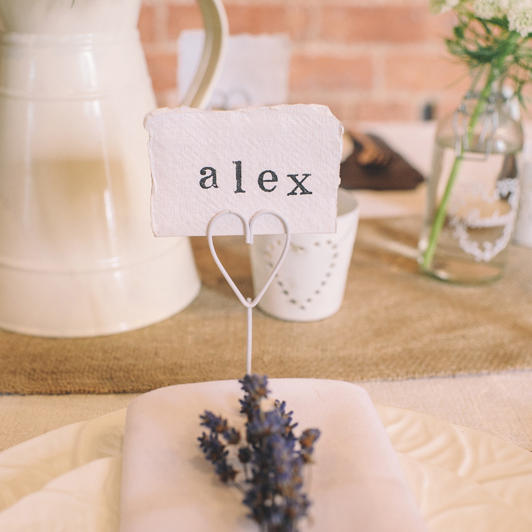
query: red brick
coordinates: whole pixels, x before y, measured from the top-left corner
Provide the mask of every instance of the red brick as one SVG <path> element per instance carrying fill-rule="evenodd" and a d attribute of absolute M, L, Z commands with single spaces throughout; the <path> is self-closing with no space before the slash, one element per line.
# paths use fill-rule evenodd
<path fill-rule="evenodd" d="M 168 38 L 174 40 L 178 38 L 181 32 L 185 29 L 196 29 L 203 28 L 203 20 L 201 12 L 198 6 L 194 4 L 188 5 L 171 4 L 168 5 L 167 22 L 167 32 Z"/>
<path fill-rule="evenodd" d="M 397 54 L 386 58 L 385 74 L 387 87 L 393 89 L 424 90 L 441 90 L 448 87 L 457 92 L 465 92 L 469 86 L 469 79 L 467 75 L 463 77 L 467 72 L 465 68 L 442 55 L 401 55 Z"/>
<path fill-rule="evenodd" d="M 430 35 L 430 15 L 427 7 L 408 7 L 398 6 L 376 7 L 358 7 L 345 6 L 341 7 L 323 7 L 321 37 L 333 41 L 349 42 L 366 41 L 401 42 L 417 42 L 426 40 Z"/>
<path fill-rule="evenodd" d="M 289 33 L 293 40 L 300 40 L 306 37 L 310 18 L 310 14 L 307 8 L 301 7 L 291 7 L 283 5 L 256 5 L 226 4 L 225 7 L 228 17 L 230 33 L 233 34 L 248 33 L 252 34 L 269 33 L 277 33 L 284 32 Z"/>
<path fill-rule="evenodd" d="M 146 55 L 148 68 L 152 81 L 154 91 L 163 91 L 176 88 L 177 55 L 176 53 L 154 52 L 148 52 Z"/>
<path fill-rule="evenodd" d="M 279 5 L 226 5 L 226 10 L 231 34 L 249 33 L 251 34 L 281 32 L 286 30 L 286 7 Z"/>
<path fill-rule="evenodd" d="M 348 107 L 348 117 L 361 121 L 402 121 L 419 119 L 419 113 L 415 106 L 411 102 L 395 101 L 393 99 L 383 100 L 374 100 L 369 98 L 367 99 L 362 99 L 354 105 Z"/>
<path fill-rule="evenodd" d="M 308 55 L 294 55 L 291 62 L 290 85 L 290 90 L 330 90 L 335 91 L 349 89 L 370 89 L 373 78 L 371 59 L 365 56 L 359 57 L 338 57 L 323 55 L 312 56 Z"/>
<path fill-rule="evenodd" d="M 431 41 L 443 42 L 444 39 L 452 36 L 454 26 L 456 22 L 456 16 L 452 11 L 447 13 L 438 15 L 431 15 L 427 21 L 427 32 Z"/>
<path fill-rule="evenodd" d="M 141 42 L 146 43 L 153 43 L 155 39 L 156 32 L 155 23 L 155 9 L 154 7 L 142 5 L 140 11 L 139 19 L 138 24 L 138 28 L 140 35 Z"/>
<path fill-rule="evenodd" d="M 299 41 L 310 38 L 310 31 L 312 23 L 313 12 L 308 8 L 296 7 L 291 7 L 287 9 L 286 20 L 287 30 L 292 40 Z"/>

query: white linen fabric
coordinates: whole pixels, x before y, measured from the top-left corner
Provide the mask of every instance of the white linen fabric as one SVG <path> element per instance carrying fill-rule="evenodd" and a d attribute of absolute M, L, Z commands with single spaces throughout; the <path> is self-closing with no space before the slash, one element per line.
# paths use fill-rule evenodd
<path fill-rule="evenodd" d="M 211 464 L 207 463 L 198 445 L 197 437 L 202 433 L 198 417 L 206 409 L 228 418 L 230 426 L 243 427 L 238 399 L 242 397 L 239 383 L 233 380 L 172 386 L 148 393 L 133 401 L 128 409 L 124 442 L 121 505 L 121 532 L 173 532 L 178 522 L 180 532 L 216 532 L 256 531 L 258 526 L 245 516 L 248 510 L 241 504 L 242 495 L 238 490 L 223 485 L 216 479 Z M 307 379 L 272 379 L 269 383 L 272 398 L 287 401 L 287 411 L 292 410 L 299 429 L 318 427 L 322 434 L 317 442 L 311 474 L 311 518 L 302 522 L 301 530 L 333 530 L 337 532 L 357 530 L 368 532 L 422 532 L 426 529 L 385 430 L 365 390 L 353 384 L 338 381 Z"/>
<path fill-rule="evenodd" d="M 490 435 L 409 410 L 376 404 L 376 408 L 398 457 L 407 480 L 430 532 L 499 532 L 507 530 L 514 532 L 530 532 L 532 528 L 532 453 Z M 117 532 L 122 447 L 126 410 L 122 409 L 104 416 L 62 427 L 6 450 L 0 454 L 0 530 L 12 532 Z"/>

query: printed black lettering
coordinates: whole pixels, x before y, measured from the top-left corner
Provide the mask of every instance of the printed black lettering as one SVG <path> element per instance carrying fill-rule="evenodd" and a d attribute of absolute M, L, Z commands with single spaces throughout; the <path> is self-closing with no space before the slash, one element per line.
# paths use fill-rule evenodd
<path fill-rule="evenodd" d="M 236 188 L 235 193 L 245 193 L 245 190 L 242 189 L 242 162 L 240 161 L 233 161 L 233 162 L 236 166 L 235 170 L 236 174 Z"/>
<path fill-rule="evenodd" d="M 201 169 L 200 174 L 206 177 L 201 178 L 199 183 L 201 188 L 205 189 L 214 188 L 218 188 L 216 176 L 216 170 L 211 167 L 205 167 Z M 207 181 L 212 178 L 212 182 L 209 184 L 207 184 Z M 207 175 L 208 170 L 211 172 Z"/>
<path fill-rule="evenodd" d="M 287 194 L 288 196 L 293 195 L 298 195 L 296 190 L 300 189 L 300 195 L 305 195 L 312 194 L 312 192 L 305 188 L 302 183 L 312 174 L 303 174 L 302 173 L 303 177 L 300 181 L 297 178 L 299 174 L 289 174 L 288 177 L 290 177 L 295 184 L 296 182 L 296 187 L 290 192 Z"/>
<path fill-rule="evenodd" d="M 263 184 L 268 183 L 274 183 L 278 181 L 278 178 L 275 172 L 271 170 L 266 170 L 262 172 L 261 173 L 258 178 L 258 184 L 261 189 L 262 190 L 266 192 L 272 192 L 278 186 L 276 185 L 270 188 L 268 188 Z M 271 179 L 264 179 L 264 176 L 269 173 L 271 175 Z"/>

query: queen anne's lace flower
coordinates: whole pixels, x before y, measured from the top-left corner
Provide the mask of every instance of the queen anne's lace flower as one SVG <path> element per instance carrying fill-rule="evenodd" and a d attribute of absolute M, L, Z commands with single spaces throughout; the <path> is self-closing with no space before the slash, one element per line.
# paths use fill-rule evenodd
<path fill-rule="evenodd" d="M 475 15 L 480 18 L 487 19 L 491 19 L 495 17 L 503 17 L 507 8 L 507 2 L 502 2 L 499 0 L 475 0 L 473 6 L 473 10 Z"/>
<path fill-rule="evenodd" d="M 460 2 L 460 0 L 430 0 L 430 9 L 433 13 L 438 14 L 447 12 L 455 8 Z"/>
<path fill-rule="evenodd" d="M 508 15 L 509 29 L 518 32 L 523 38 L 532 33 L 532 0 L 514 0 L 509 3 Z"/>

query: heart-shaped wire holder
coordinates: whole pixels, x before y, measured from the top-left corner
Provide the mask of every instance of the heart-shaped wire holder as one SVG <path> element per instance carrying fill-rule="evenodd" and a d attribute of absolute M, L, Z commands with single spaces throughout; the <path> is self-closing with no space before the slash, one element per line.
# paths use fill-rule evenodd
<path fill-rule="evenodd" d="M 252 309 L 257 305 L 276 275 L 282 265 L 290 246 L 290 230 L 286 219 L 277 212 L 266 210 L 259 211 L 253 215 L 248 222 L 244 216 L 237 212 L 229 210 L 225 210 L 216 214 L 210 221 L 207 228 L 207 236 L 210 252 L 217 266 L 239 300 L 247 310 L 247 337 L 246 360 L 246 373 L 251 375 L 252 357 Z M 275 217 L 282 223 L 286 237 L 284 247 L 278 261 L 261 290 L 253 299 L 244 297 L 230 276 L 221 262 L 214 247 L 213 238 L 213 233 L 214 227 L 220 219 L 229 215 L 236 216 L 241 220 L 243 227 L 246 244 L 253 244 L 253 228 L 254 224 L 260 216 L 270 215 Z"/>

